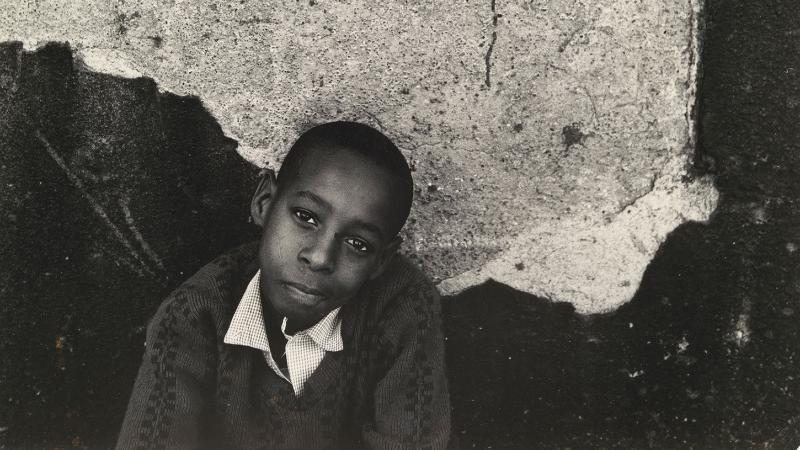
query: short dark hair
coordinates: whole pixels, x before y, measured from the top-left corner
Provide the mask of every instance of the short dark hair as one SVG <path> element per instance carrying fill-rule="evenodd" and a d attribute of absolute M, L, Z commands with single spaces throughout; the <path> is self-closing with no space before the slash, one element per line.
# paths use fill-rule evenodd
<path fill-rule="evenodd" d="M 299 173 L 305 159 L 317 152 L 348 150 L 385 170 L 401 184 L 398 201 L 398 210 L 400 222 L 397 227 L 397 232 L 403 226 L 409 214 L 413 198 L 413 181 L 410 169 L 404 156 L 391 140 L 381 132 L 367 125 L 355 122 L 343 121 L 336 121 L 315 126 L 303 133 L 292 146 L 283 161 L 277 177 L 278 187 L 289 185 Z"/>

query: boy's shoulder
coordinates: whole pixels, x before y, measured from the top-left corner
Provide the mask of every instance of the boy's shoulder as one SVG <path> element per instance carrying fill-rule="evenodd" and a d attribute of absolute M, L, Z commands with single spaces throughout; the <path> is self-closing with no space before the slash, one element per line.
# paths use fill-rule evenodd
<path fill-rule="evenodd" d="M 368 287 L 364 292 L 366 303 L 371 304 L 370 309 L 379 317 L 412 318 L 416 323 L 417 319 L 436 319 L 440 313 L 440 300 L 438 290 L 426 274 L 412 261 L 408 257 L 397 254 L 387 267 L 382 275 L 368 283 Z"/>
<path fill-rule="evenodd" d="M 206 313 L 212 313 L 216 315 L 232 315 L 248 283 L 257 270 L 257 242 L 251 242 L 232 249 L 220 255 L 200 269 L 172 292 L 162 304 L 160 309 L 164 309 L 168 304 L 171 309 L 180 308 L 184 315 L 195 318 Z"/>
<path fill-rule="evenodd" d="M 258 269 L 257 255 L 258 241 L 253 241 L 233 248 L 220 255 L 197 271 L 194 275 L 185 281 L 182 286 L 199 289 L 234 289 L 243 283 L 246 285 Z"/>
<path fill-rule="evenodd" d="M 391 296 L 396 295 L 404 291 L 413 290 L 436 290 L 429 277 L 408 257 L 404 255 L 396 254 L 388 265 L 383 274 L 371 282 L 372 287 L 380 291 L 384 291 Z"/>
<path fill-rule="evenodd" d="M 210 313 L 216 316 L 232 316 L 248 284 L 258 269 L 258 241 L 239 246 L 224 253 L 204 266 L 172 292 L 165 302 L 181 307 L 185 315 L 196 317 Z M 417 265 L 404 255 L 396 254 L 381 276 L 368 282 L 364 294 L 369 296 L 374 307 L 381 310 L 403 303 L 417 303 L 422 302 L 430 305 L 438 303 L 438 291 L 430 280 Z"/>

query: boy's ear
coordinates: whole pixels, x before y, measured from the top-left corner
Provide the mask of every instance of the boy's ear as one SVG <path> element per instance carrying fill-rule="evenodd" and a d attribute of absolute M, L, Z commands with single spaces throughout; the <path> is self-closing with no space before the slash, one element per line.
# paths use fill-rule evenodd
<path fill-rule="evenodd" d="M 251 201 L 250 213 L 254 223 L 263 227 L 271 205 L 274 198 L 277 192 L 277 180 L 273 169 L 264 169 L 262 172 L 262 178 L 255 192 Z"/>
<path fill-rule="evenodd" d="M 402 242 L 402 238 L 396 235 L 387 246 L 382 251 L 376 268 L 370 276 L 370 281 L 380 276 L 387 268 L 395 256 Z"/>

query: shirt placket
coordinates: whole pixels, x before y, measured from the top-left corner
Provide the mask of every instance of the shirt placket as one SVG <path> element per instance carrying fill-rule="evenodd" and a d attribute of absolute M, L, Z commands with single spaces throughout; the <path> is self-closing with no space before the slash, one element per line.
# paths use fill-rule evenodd
<path fill-rule="evenodd" d="M 314 350 L 311 338 L 305 333 L 297 333 L 288 340 L 286 347 L 286 358 L 290 379 L 296 395 L 302 394 L 304 383 L 308 376 L 308 363 L 307 359 Z"/>
<path fill-rule="evenodd" d="M 291 381 L 278 366 L 270 351 L 262 351 L 265 358 L 270 368 L 283 379 L 291 384 L 293 383 Z M 288 355 L 287 358 L 288 361 Z"/>

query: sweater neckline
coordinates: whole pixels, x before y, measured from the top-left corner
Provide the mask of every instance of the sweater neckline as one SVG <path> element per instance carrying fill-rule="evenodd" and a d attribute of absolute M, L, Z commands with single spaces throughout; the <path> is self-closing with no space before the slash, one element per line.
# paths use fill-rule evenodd
<path fill-rule="evenodd" d="M 351 339 L 353 335 L 354 315 L 357 309 L 351 304 L 345 304 L 340 311 L 342 339 L 345 341 L 343 351 L 326 352 L 318 367 L 305 382 L 303 394 L 296 397 L 290 383 L 282 383 L 281 391 L 287 394 L 281 396 L 285 401 L 281 402 L 282 406 L 292 410 L 303 410 L 312 406 L 325 396 L 331 393 L 330 391 L 335 388 L 336 384 L 348 378 L 349 374 L 344 374 L 343 370 L 347 368 L 345 362 L 350 352 L 354 351 L 355 342 Z"/>

